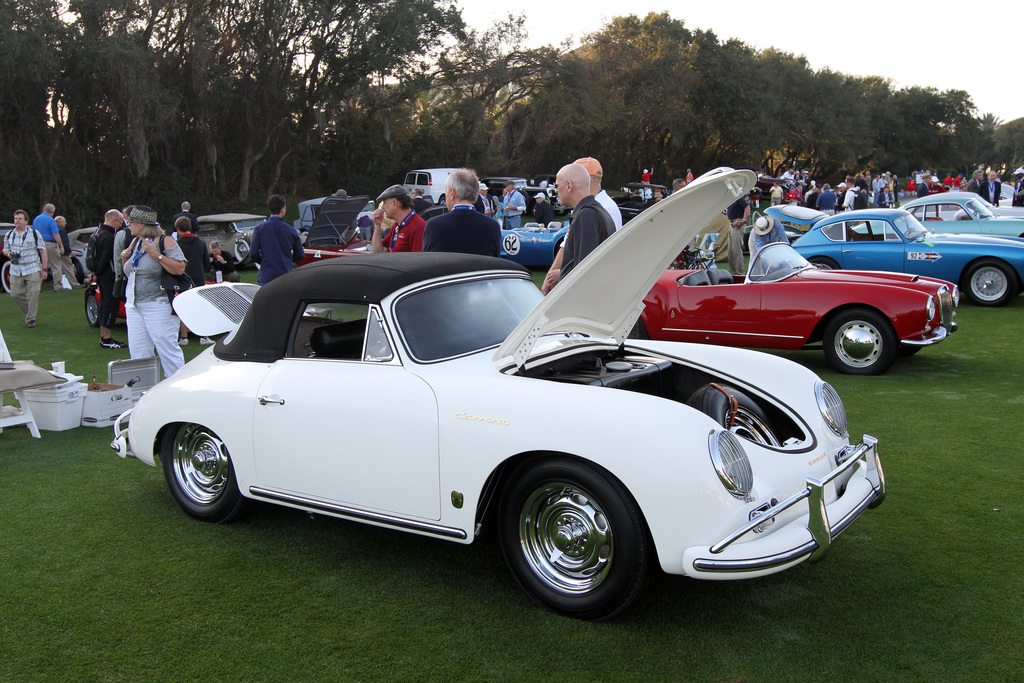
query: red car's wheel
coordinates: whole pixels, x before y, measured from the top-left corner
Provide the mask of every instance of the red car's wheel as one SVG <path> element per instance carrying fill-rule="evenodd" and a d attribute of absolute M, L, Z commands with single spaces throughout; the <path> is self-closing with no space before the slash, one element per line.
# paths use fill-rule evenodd
<path fill-rule="evenodd" d="M 0 281 L 5 292 L 9 293 L 11 289 L 10 271 L 11 267 L 10 261 L 4 261 L 2 267 L 0 267 Z"/>
<path fill-rule="evenodd" d="M 84 302 L 85 314 L 88 324 L 93 327 L 99 327 L 99 304 L 97 298 L 95 284 L 90 284 L 85 290 L 85 297 Z"/>
<path fill-rule="evenodd" d="M 880 374 L 889 368 L 897 355 L 898 340 L 894 330 L 888 319 L 875 311 L 864 308 L 853 308 L 839 312 L 829 320 L 824 330 L 823 345 L 826 357 L 834 369 L 844 374 L 865 375 Z"/>

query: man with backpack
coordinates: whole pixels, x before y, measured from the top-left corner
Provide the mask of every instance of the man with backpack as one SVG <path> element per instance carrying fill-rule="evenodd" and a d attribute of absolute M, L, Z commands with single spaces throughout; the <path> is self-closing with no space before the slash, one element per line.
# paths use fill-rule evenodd
<path fill-rule="evenodd" d="M 118 349 L 127 348 L 124 343 L 112 339 L 111 330 L 116 321 L 119 303 L 113 294 L 115 277 L 114 266 L 114 248 L 115 232 L 125 223 L 121 212 L 115 209 L 111 209 L 106 212 L 104 220 L 90 239 L 86 257 L 86 265 L 91 271 L 90 277 L 96 282 L 100 294 L 99 311 L 99 324 L 101 336 L 100 345 L 104 348 Z"/>

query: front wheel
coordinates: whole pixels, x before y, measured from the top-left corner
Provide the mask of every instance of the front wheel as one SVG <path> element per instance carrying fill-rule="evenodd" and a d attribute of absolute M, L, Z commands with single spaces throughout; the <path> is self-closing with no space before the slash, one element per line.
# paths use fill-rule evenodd
<path fill-rule="evenodd" d="M 891 324 L 884 316 L 872 310 L 854 308 L 835 314 L 825 327 L 823 341 L 824 352 L 828 361 L 839 373 L 858 375 L 873 375 L 882 373 L 890 367 L 896 357 L 898 340 Z"/>
<path fill-rule="evenodd" d="M 2 266 L 0 266 L 0 283 L 2 283 L 3 289 L 5 292 L 10 293 L 11 289 L 11 265 L 10 261 L 4 261 Z"/>
<path fill-rule="evenodd" d="M 547 609 L 570 617 L 598 621 L 608 619 L 627 609 L 639 596 L 646 578 L 650 556 L 646 530 L 638 507 L 622 484 L 602 468 L 567 458 L 526 462 L 515 471 L 511 485 L 502 499 L 500 515 L 500 541 L 504 556 L 516 580 L 531 598 Z"/>
<path fill-rule="evenodd" d="M 1004 262 L 994 259 L 982 259 L 969 267 L 964 273 L 962 289 L 975 305 L 992 307 L 1006 305 L 1016 294 L 1016 283 L 1013 271 Z"/>
<path fill-rule="evenodd" d="M 182 424 L 164 434 L 161 451 L 161 459 L 166 481 L 176 503 L 188 515 L 199 520 L 217 523 L 227 523 L 241 512 L 246 499 L 240 494 L 227 447 L 213 432 L 202 426 L 194 424 Z"/>

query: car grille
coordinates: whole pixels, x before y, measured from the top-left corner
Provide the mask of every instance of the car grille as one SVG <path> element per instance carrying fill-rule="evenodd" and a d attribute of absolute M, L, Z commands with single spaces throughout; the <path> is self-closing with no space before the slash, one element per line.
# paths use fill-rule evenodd
<path fill-rule="evenodd" d="M 951 331 L 953 318 L 953 312 L 952 293 L 948 287 L 943 286 L 938 289 L 938 298 L 940 318 L 940 325 L 948 331 Z"/>

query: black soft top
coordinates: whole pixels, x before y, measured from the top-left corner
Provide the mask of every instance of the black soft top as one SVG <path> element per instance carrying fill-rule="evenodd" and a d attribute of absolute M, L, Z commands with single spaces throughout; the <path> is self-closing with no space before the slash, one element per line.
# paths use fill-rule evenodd
<path fill-rule="evenodd" d="M 357 303 L 376 304 L 392 293 L 415 283 L 440 277 L 472 272 L 501 270 L 516 273 L 529 273 L 526 268 L 508 260 L 486 256 L 438 252 L 434 253 L 402 253 L 358 254 L 316 262 L 294 270 L 261 287 L 230 342 L 218 341 L 214 353 L 218 358 L 235 361 L 273 362 L 285 355 L 293 324 L 306 302 L 340 301 Z"/>

